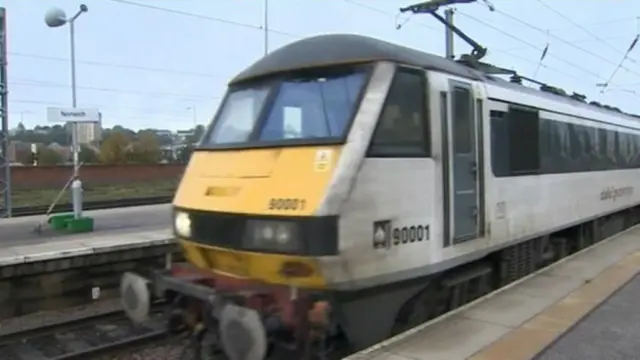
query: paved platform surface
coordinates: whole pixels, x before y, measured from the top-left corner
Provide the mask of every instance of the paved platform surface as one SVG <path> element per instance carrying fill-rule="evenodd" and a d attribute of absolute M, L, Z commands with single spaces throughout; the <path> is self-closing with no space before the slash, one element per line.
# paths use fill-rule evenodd
<path fill-rule="evenodd" d="M 11 246 L 0 248 L 0 267 L 42 261 L 80 256 L 98 253 L 102 253 L 167 244 L 173 242 L 174 238 L 170 229 L 160 229 L 162 230 L 131 231 L 123 233 L 117 236 L 109 232 L 85 234 L 81 237 L 73 239 L 54 239 L 45 243 Z"/>
<path fill-rule="evenodd" d="M 566 259 L 457 310 L 346 358 L 352 360 L 559 360 L 571 359 L 624 360 L 640 359 L 640 315 L 623 315 L 631 311 L 633 296 L 640 303 L 640 279 L 629 283 L 640 270 L 640 226 L 637 226 Z M 600 308 L 597 307 L 615 293 L 613 297 Z"/>
<path fill-rule="evenodd" d="M 171 204 L 156 205 L 103 210 L 87 211 L 87 215 L 95 218 L 95 229 L 93 234 L 101 234 L 106 233 L 123 234 L 131 231 L 154 230 L 170 228 Z M 0 249 L 18 245 L 31 245 L 49 242 L 53 239 L 71 239 L 86 235 L 70 235 L 51 231 L 47 226 L 45 216 L 31 216 L 6 219 L 0 219 Z M 45 221 L 42 233 L 38 234 L 34 232 L 34 228 Z"/>
<path fill-rule="evenodd" d="M 640 359 L 640 311 L 638 311 L 640 303 L 640 277 L 636 274 L 632 280 L 601 304 L 592 312 L 577 323 L 574 328 L 563 335 L 534 359 L 536 360 L 635 360 Z"/>

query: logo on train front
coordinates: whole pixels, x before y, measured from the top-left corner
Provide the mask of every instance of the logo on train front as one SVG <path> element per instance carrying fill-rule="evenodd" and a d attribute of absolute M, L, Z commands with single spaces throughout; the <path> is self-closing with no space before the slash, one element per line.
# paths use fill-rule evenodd
<path fill-rule="evenodd" d="M 372 236 L 374 249 L 389 249 L 391 245 L 391 220 L 384 220 L 382 221 L 377 221 L 373 223 L 373 232 Z"/>

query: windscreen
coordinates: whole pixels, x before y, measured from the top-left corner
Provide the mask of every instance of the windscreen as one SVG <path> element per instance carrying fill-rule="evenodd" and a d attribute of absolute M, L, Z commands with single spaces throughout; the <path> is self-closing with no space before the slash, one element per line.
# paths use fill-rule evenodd
<path fill-rule="evenodd" d="M 290 140 L 320 139 L 342 138 L 347 130 L 358 101 L 359 94 L 365 82 L 366 74 L 364 70 L 309 72 L 274 80 L 270 80 L 268 84 L 258 84 L 230 91 L 220 110 L 211 130 L 202 145 L 217 145 L 250 143 L 254 144 L 280 142 Z"/>

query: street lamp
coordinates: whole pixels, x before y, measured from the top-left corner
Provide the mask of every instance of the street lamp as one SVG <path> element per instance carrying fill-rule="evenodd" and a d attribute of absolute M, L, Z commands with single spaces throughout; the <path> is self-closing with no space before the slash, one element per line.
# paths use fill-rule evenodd
<path fill-rule="evenodd" d="M 263 9 L 263 33 L 264 41 L 263 39 L 264 52 L 264 56 L 268 55 L 269 47 L 269 24 L 268 20 L 269 16 L 269 7 L 268 0 L 264 0 Z"/>
<path fill-rule="evenodd" d="M 72 104 L 73 109 L 77 107 L 76 90 L 76 77 L 75 54 L 75 28 L 74 30 L 75 21 L 81 14 L 88 11 L 88 6 L 81 4 L 76 14 L 69 19 L 63 10 L 58 8 L 52 8 L 45 13 L 45 23 L 52 28 L 64 26 L 68 23 L 70 31 L 70 53 Z M 78 135 L 77 122 L 71 122 L 72 141 L 73 163 L 73 181 L 71 185 L 72 191 L 72 198 L 74 214 L 75 219 L 80 219 L 82 216 L 82 184 L 79 178 L 79 156 Z"/>
<path fill-rule="evenodd" d="M 190 106 L 192 107 L 188 107 L 187 110 L 191 110 L 192 112 L 192 121 L 193 119 L 194 132 L 197 125 L 197 111 L 195 106 Z"/>

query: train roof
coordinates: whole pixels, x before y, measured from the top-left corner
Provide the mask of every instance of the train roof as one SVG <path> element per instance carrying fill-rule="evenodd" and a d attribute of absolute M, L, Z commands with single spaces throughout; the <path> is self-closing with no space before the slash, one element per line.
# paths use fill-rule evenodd
<path fill-rule="evenodd" d="M 511 82 L 495 76 L 486 76 L 484 82 L 488 84 L 492 84 L 512 91 L 522 93 L 536 98 L 540 98 L 568 105 L 607 116 L 613 116 L 623 121 L 630 121 L 632 126 L 636 129 L 640 124 L 640 116 L 624 112 L 617 108 L 604 105 L 596 105 L 575 99 L 567 95 L 559 95 L 551 92 L 543 91 L 516 83 Z M 543 107 L 539 110 L 545 110 Z M 550 111 L 555 109 L 546 109 Z M 491 94 L 487 94 L 491 98 Z"/>
<path fill-rule="evenodd" d="M 380 61 L 389 61 L 428 69 L 441 71 L 455 75 L 476 80 L 483 80 L 485 74 L 466 66 L 439 56 L 365 36 L 349 34 L 330 34 L 312 37 L 297 41 L 287 45 L 269 54 L 256 62 L 236 76 L 229 84 L 232 84 L 275 73 L 285 72 L 298 69 L 343 64 L 351 64 Z"/>
<path fill-rule="evenodd" d="M 568 104 L 591 111 L 595 111 L 609 116 L 616 115 L 627 120 L 638 122 L 639 116 L 622 112 L 614 108 L 591 104 L 570 97 L 531 88 L 520 84 L 512 83 L 496 76 L 486 74 L 471 67 L 443 57 L 389 42 L 361 35 L 349 34 L 329 34 L 310 37 L 294 42 L 274 51 L 251 65 L 231 80 L 230 85 L 273 74 L 308 68 L 345 64 L 354 64 L 379 61 L 388 61 L 442 72 L 461 77 L 493 84 L 498 86 L 530 95 Z"/>

